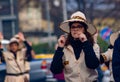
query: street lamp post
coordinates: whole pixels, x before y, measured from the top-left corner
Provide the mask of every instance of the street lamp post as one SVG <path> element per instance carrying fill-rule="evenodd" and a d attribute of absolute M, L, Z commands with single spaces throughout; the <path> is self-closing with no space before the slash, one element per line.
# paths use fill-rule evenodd
<path fill-rule="evenodd" d="M 50 38 L 50 39 L 48 43 L 50 48 L 52 46 L 51 41 L 51 35 L 50 22 L 50 13 L 49 0 L 46 0 L 46 15 L 48 23 L 47 25 L 48 27 L 48 38 Z M 66 4 L 66 0 L 62 0 L 63 14 L 63 20 L 67 20 L 67 15 Z M 56 3 L 53 5 L 59 6 L 60 4 L 59 5 L 60 1 L 59 0 L 53 0 L 57 2 L 53 2 Z"/>
<path fill-rule="evenodd" d="M 13 0 L 10 0 L 11 10 L 11 16 L 14 16 L 14 7 L 13 4 L 14 6 L 13 2 L 14 4 Z M 12 36 L 15 35 L 15 23 L 16 22 L 12 21 Z"/>
<path fill-rule="evenodd" d="M 93 22 L 93 12 L 94 10 L 93 9 L 94 5 L 93 0 L 91 0 L 90 5 L 90 20 L 92 24 Z"/>
<path fill-rule="evenodd" d="M 0 32 L 3 33 L 2 22 L 1 17 L 0 20 Z"/>
<path fill-rule="evenodd" d="M 67 20 L 67 13 L 66 4 L 66 0 L 62 0 L 62 6 L 63 12 L 62 10 L 63 15 L 63 19 L 64 21 Z M 55 6 L 60 6 L 60 0 L 54 0 L 54 2 L 53 2 Z"/>
<path fill-rule="evenodd" d="M 48 23 L 47 22 L 48 30 L 48 35 L 49 41 L 48 42 L 50 48 L 52 46 L 51 41 L 51 35 L 50 22 L 50 9 L 49 4 L 49 0 L 46 0 L 46 15 Z"/>
<path fill-rule="evenodd" d="M 67 20 L 67 13 L 66 4 L 66 0 L 62 0 L 63 13 L 63 19 L 64 21 Z"/>

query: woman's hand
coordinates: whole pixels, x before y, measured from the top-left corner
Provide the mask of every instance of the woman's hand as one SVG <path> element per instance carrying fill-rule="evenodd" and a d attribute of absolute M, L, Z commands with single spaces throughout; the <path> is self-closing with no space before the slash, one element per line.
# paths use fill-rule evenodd
<path fill-rule="evenodd" d="M 65 35 L 61 35 L 59 39 L 58 40 L 58 46 L 60 47 L 64 47 L 65 45 L 66 40 Z"/>
<path fill-rule="evenodd" d="M 83 33 L 79 33 L 79 38 L 81 42 L 83 42 L 87 41 L 87 38 L 85 34 Z"/>

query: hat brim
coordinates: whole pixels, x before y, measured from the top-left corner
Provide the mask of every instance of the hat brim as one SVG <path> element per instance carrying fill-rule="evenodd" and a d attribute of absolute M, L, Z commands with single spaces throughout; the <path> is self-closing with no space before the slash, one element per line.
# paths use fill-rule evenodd
<path fill-rule="evenodd" d="M 67 33 L 71 33 L 70 32 L 69 22 L 73 22 L 76 21 L 81 22 L 87 25 L 88 26 L 87 31 L 92 35 L 94 35 L 97 31 L 97 29 L 91 24 L 83 20 L 77 19 L 72 19 L 65 21 L 60 24 L 60 29 L 65 32 Z"/>
<path fill-rule="evenodd" d="M 9 44 L 16 43 L 20 44 L 19 43 L 19 40 L 13 37 L 10 41 Z"/>
<path fill-rule="evenodd" d="M 14 44 L 14 43 L 19 45 L 19 42 L 15 41 L 13 41 L 9 43 L 9 45 Z"/>
<path fill-rule="evenodd" d="M 113 47 L 114 45 L 114 43 L 116 39 L 117 39 L 119 34 L 120 34 L 119 31 L 117 32 L 115 32 L 110 35 L 110 43 Z"/>

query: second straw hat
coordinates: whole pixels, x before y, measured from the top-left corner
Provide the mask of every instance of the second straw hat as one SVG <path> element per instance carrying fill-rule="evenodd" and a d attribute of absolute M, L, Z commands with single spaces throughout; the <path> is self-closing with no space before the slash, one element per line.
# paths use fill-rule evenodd
<path fill-rule="evenodd" d="M 114 43 L 120 33 L 120 31 L 119 31 L 112 33 L 110 36 L 110 43 L 113 47 L 114 45 Z"/>

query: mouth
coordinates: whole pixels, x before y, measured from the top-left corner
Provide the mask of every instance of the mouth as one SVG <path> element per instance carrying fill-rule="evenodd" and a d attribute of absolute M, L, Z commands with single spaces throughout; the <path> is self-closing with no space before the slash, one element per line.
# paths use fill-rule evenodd
<path fill-rule="evenodd" d="M 77 33 L 74 33 L 74 35 L 77 35 Z"/>

